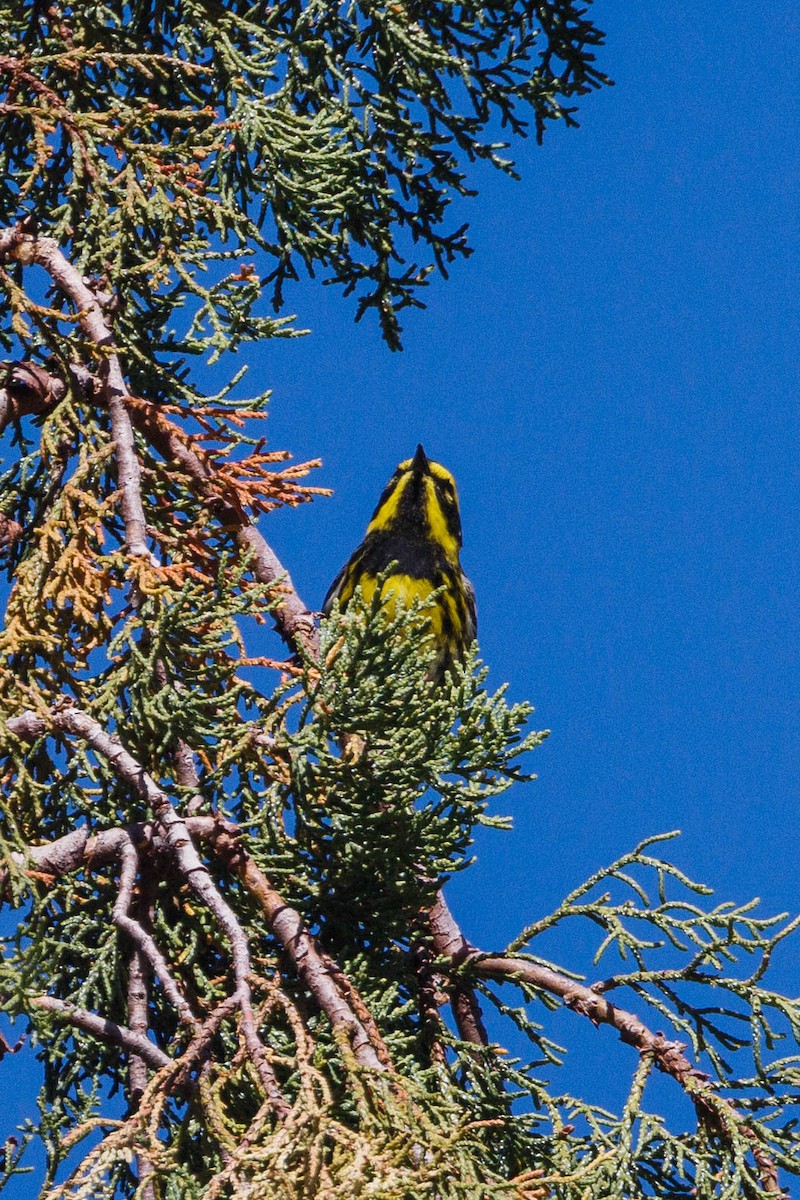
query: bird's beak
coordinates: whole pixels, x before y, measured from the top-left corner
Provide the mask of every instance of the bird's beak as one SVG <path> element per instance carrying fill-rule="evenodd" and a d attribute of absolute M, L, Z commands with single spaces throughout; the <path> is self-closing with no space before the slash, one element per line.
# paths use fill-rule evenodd
<path fill-rule="evenodd" d="M 421 474 L 428 473 L 429 463 L 422 445 L 418 444 L 415 455 L 412 461 L 412 468 L 416 474 Z"/>

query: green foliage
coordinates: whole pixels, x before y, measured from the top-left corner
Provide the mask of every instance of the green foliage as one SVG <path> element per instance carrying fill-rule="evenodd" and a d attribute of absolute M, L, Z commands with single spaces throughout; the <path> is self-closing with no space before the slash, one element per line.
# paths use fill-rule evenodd
<path fill-rule="evenodd" d="M 155 593 L 128 616 L 110 647 L 110 662 L 82 692 L 87 709 L 117 727 L 125 745 L 136 750 L 169 789 L 167 734 L 185 739 L 209 766 L 200 785 L 205 804 L 234 815 L 248 831 L 248 849 L 303 913 L 371 1009 L 406 1082 L 431 1109 L 440 1139 L 458 1117 L 458 1092 L 450 1085 L 443 1111 L 431 1092 L 424 1014 L 420 1012 L 412 941 L 420 912 L 450 870 L 464 866 L 475 824 L 483 820 L 486 801 L 521 776 L 517 758 L 540 739 L 520 732 L 531 711 L 485 693 L 485 672 L 466 667 L 449 689 L 433 689 L 409 634 L 420 626 L 416 611 L 395 618 L 388 640 L 381 620 L 356 606 L 329 622 L 323 638 L 324 671 L 306 663 L 303 676 L 271 696 L 235 676 L 236 659 L 228 656 L 234 614 L 263 612 L 263 589 L 241 590 L 241 573 L 221 571 L 217 594 L 188 584 L 167 599 Z M 99 1079 L 125 1087 L 125 1067 L 117 1052 L 31 1008 L 28 998 L 45 992 L 125 1024 L 125 941 L 107 921 L 116 888 L 112 866 L 108 872 L 81 872 L 50 883 L 18 877 L 28 911 L 7 948 L 0 979 L 6 1012 L 28 1011 L 46 1068 L 44 1095 L 52 1176 L 63 1152 L 59 1138 L 73 1128 L 93 1129 L 100 1109 Z M 147 815 L 106 760 L 77 745 L 65 760 L 53 756 L 32 797 L 31 779 L 43 750 L 11 739 L 6 743 L 18 780 L 5 808 L 5 844 L 25 852 L 19 829 L 33 824 L 44 841 L 85 820 L 94 830 L 144 820 Z M 225 994 L 209 981 L 226 977 L 225 957 L 213 922 L 169 873 L 153 886 L 153 929 L 180 981 L 208 1004 Z M 185 1170 L 186 1130 L 191 1128 L 191 1172 L 221 1169 L 219 1134 L 192 1101 L 190 1119 L 181 1103 L 160 1113 L 171 1169 Z M 352 1064 L 318 1017 L 313 1017 L 314 1065 L 332 1075 L 325 1119 L 357 1127 L 361 1119 L 352 1099 Z M 215 1063 L 225 1120 L 248 1122 L 258 1109 L 252 1082 L 239 1077 L 235 1036 L 223 1028 Z M 265 976 L 264 993 L 275 992 L 281 948 L 264 928 L 263 917 L 235 882 L 220 880 L 239 910 Z M 271 1052 L 288 1063 L 300 1050 L 292 1027 L 271 1015 L 268 1036 Z M 152 1028 L 161 1045 L 181 1036 L 169 1004 L 155 993 Z M 507 1098 L 491 1073 L 481 1068 L 485 1096 L 475 1114 L 506 1112 Z M 355 760 L 338 747 L 346 724 L 348 733 L 368 735 L 368 749 Z M 177 691 L 158 686 L 154 664 L 165 658 L 182 684 Z M 394 1099 L 381 1120 L 412 1120 L 407 1105 Z M 375 688 L 377 662 L 388 672 L 389 687 Z M 479 1167 L 473 1163 L 451 1195 L 466 1195 L 465 1182 Z M 287 985 L 286 1006 L 304 1003 L 295 986 Z M 296 1066 L 281 1082 L 297 1098 Z M 406 746 L 405 762 L 398 763 L 398 742 Z M 468 1054 L 460 1069 L 474 1070 Z"/>
<path fill-rule="evenodd" d="M 362 0 L 344 5 L 293 0 L 155 0 L 42 7 L 5 1 L 0 6 L 0 194 L 0 213 L 29 215 L 40 232 L 53 235 L 86 275 L 98 276 L 115 296 L 117 333 L 130 361 L 133 388 L 154 398 L 191 388 L 179 365 L 186 355 L 235 346 L 239 341 L 291 332 L 290 327 L 257 313 L 263 290 L 281 307 L 285 283 L 303 266 L 358 296 L 358 316 L 374 309 L 389 344 L 398 346 L 398 311 L 418 300 L 427 275 L 469 252 L 465 226 L 451 227 L 448 210 L 453 197 L 471 194 L 463 163 L 481 158 L 510 171 L 497 131 L 525 134 L 529 113 L 540 139 L 549 120 L 575 121 L 569 101 L 606 82 L 592 55 L 603 37 L 574 0 L 521 1 L 495 6 Z M 15 319 L 15 332 L 27 342 L 43 324 L 36 313 Z M 51 352 L 64 352 L 65 327 L 56 342 L 47 334 Z M 257 255 L 258 274 L 240 259 Z"/>
<path fill-rule="evenodd" d="M 251 832 L 251 851 L 308 919 L 335 958 L 358 963 L 355 979 L 385 1008 L 384 990 L 391 977 L 407 999 L 415 993 L 411 943 L 419 937 L 419 918 L 450 874 L 467 866 L 476 824 L 507 825 L 503 820 L 485 813 L 487 802 L 524 776 L 518 759 L 545 736 L 522 731 L 532 711 L 528 705 L 507 706 L 502 689 L 492 696 L 483 688 L 487 671 L 471 662 L 456 671 L 451 687 L 434 687 L 426 677 L 426 659 L 419 654 L 419 605 L 385 621 L 377 599 L 367 608 L 357 598 L 346 612 L 322 623 L 321 668 L 306 662 L 302 677 L 290 687 L 299 711 L 288 729 L 271 735 L 269 749 L 279 777 L 267 802 L 252 790 L 230 813 Z M 289 813 L 279 827 L 257 832 L 265 810 L 274 814 Z M 274 702 L 283 723 L 286 697 L 281 691 Z"/>

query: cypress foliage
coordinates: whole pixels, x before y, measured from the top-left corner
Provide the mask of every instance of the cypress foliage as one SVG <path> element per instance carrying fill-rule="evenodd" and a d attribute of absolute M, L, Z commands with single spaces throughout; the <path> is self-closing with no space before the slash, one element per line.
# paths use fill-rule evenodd
<path fill-rule="evenodd" d="M 284 284 L 306 268 L 356 296 L 356 316 L 374 311 L 388 344 L 399 347 L 399 313 L 420 301 L 427 275 L 469 252 L 465 229 L 449 226 L 448 198 L 470 193 L 469 164 L 480 158 L 511 172 L 495 130 L 541 135 L 552 119 L 574 124 L 574 100 L 606 82 L 593 57 L 603 38 L 582 3 L 473 4 L 203 0 L 44 5 L 0 2 L 0 283 L 4 295 L 0 413 L 7 464 L 0 491 L 0 547 L 10 583 L 0 641 L 1 886 L 16 923 L 0 961 L 0 1010 L 25 1022 L 45 1073 L 39 1117 L 4 1145 L 0 1189 L 18 1184 L 31 1138 L 45 1143 L 48 1164 L 40 1195 L 76 1198 L 471 1198 L 762 1197 L 779 1193 L 779 1171 L 797 1175 L 798 1002 L 772 991 L 764 977 L 773 950 L 797 922 L 757 915 L 753 905 L 720 904 L 663 858 L 653 838 L 580 887 L 498 953 L 475 949 L 460 931 L 441 893 L 449 876 L 468 868 L 475 827 L 505 824 L 488 803 L 524 774 L 543 733 L 530 731 L 531 709 L 487 691 L 485 668 L 473 657 L 445 687 L 431 686 L 415 647 L 416 611 L 391 618 L 356 601 L 317 626 L 263 536 L 269 511 L 313 499 L 312 468 L 265 446 L 266 397 L 205 396 L 190 363 L 298 332 L 281 311 Z M 628 1096 L 617 1113 L 562 1090 L 552 1011 L 562 1004 L 631 1045 Z M 603 978 L 586 986 L 587 963 L 546 961 L 547 934 L 581 919 L 596 928 Z M 659 1070 L 691 1099 L 695 1120 L 677 1129 L 649 1109 L 648 1080 Z M 254 653 L 253 627 L 275 624 L 290 652 L 285 662 Z M 510 1057 L 486 1032 L 499 1036 L 530 1045 L 528 1060 Z"/>

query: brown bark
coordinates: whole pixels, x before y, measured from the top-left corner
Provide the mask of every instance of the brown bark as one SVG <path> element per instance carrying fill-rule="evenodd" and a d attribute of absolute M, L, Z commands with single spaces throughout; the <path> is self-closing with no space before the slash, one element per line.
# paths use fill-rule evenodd
<path fill-rule="evenodd" d="M 596 991 L 552 969 L 526 959 L 485 954 L 471 945 L 464 936 L 440 893 L 430 915 L 434 947 L 441 956 L 449 959 L 455 967 L 477 977 L 505 982 L 524 982 L 562 998 L 566 1006 L 589 1019 L 596 1026 L 607 1025 L 617 1030 L 622 1041 L 636 1048 L 640 1054 L 651 1053 L 660 1070 L 675 1079 L 691 1098 L 701 1120 L 710 1120 L 724 1138 L 724 1122 L 720 1121 L 721 1113 L 749 1142 L 762 1184 L 767 1192 L 781 1194 L 776 1166 L 734 1104 L 716 1093 L 714 1083 L 707 1074 L 692 1065 L 681 1043 L 653 1032 L 634 1014 L 612 1004 Z"/>
<path fill-rule="evenodd" d="M 146 524 L 141 494 L 141 469 L 135 449 L 132 425 L 124 402 L 128 392 L 120 360 L 116 350 L 112 330 L 97 294 L 85 283 L 78 270 L 67 260 L 54 239 L 27 235 L 20 227 L 0 231 L 0 258 L 7 257 L 26 265 L 37 264 L 47 271 L 54 283 L 75 306 L 79 323 L 100 357 L 99 379 L 102 398 L 110 414 L 127 551 L 133 556 L 149 558 L 155 563 L 146 541 Z"/>
<path fill-rule="evenodd" d="M 97 866 L 129 856 L 134 843 L 144 846 L 150 838 L 172 852 L 181 874 L 210 908 L 231 942 L 244 1033 L 256 1061 L 263 1051 L 254 1029 L 249 985 L 250 959 L 246 936 L 234 914 L 218 892 L 194 845 L 194 838 L 210 841 L 230 870 L 237 875 L 262 908 L 272 930 L 334 1029 L 344 1033 L 359 1065 L 383 1072 L 389 1067 L 388 1053 L 371 1018 L 363 1022 L 337 984 L 335 964 L 327 963 L 297 912 L 287 904 L 238 841 L 236 827 L 209 816 L 179 817 L 168 798 L 113 736 L 72 705 L 62 704 L 50 713 L 51 728 L 83 737 L 112 765 L 114 771 L 151 804 L 157 823 L 110 831 L 92 837 L 82 829 L 47 847 L 32 847 L 29 855 L 40 871 L 59 875 L 84 865 Z M 142 927 L 135 923 L 126 927 L 143 950 L 165 990 L 173 989 L 185 1012 L 189 1007 L 171 980 L 168 968 Z M 26 739 L 40 736 L 48 729 L 48 721 L 30 711 L 6 723 L 11 732 Z M 119 925 L 124 901 L 117 900 L 114 918 Z"/>

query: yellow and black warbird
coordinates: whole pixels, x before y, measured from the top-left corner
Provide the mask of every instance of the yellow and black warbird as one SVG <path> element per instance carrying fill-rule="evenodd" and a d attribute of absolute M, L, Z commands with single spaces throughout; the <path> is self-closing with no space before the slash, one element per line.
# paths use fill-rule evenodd
<path fill-rule="evenodd" d="M 425 610 L 431 657 L 430 678 L 440 683 L 448 669 L 462 658 L 476 636 L 477 624 L 474 589 L 461 568 L 459 557 L 462 541 L 459 505 L 454 478 L 441 464 L 429 460 L 420 444 L 414 457 L 400 463 L 382 494 L 362 542 L 333 581 L 323 604 L 323 614 L 328 614 L 335 599 L 345 609 L 358 587 L 367 603 L 372 601 L 379 578 L 392 565 L 391 573 L 383 582 L 381 593 L 389 618 L 393 617 L 397 601 L 407 606 L 442 589 L 431 607 Z"/>

